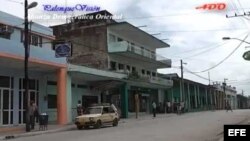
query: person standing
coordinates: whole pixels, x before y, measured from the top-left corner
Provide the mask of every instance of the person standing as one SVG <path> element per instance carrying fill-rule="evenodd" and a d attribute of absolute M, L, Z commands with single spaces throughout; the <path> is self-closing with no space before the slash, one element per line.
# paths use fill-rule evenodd
<path fill-rule="evenodd" d="M 226 112 L 228 112 L 228 110 L 231 110 L 232 113 L 233 111 L 232 109 L 231 106 L 227 100 L 226 108 Z"/>
<path fill-rule="evenodd" d="M 30 124 L 32 131 L 34 129 L 35 125 L 35 117 L 38 116 L 38 109 L 34 101 L 31 101 L 30 104 L 29 110 L 30 120 Z"/>
<path fill-rule="evenodd" d="M 171 113 L 171 104 L 169 100 L 167 103 L 167 113 Z"/>
<path fill-rule="evenodd" d="M 77 116 L 79 116 L 83 114 L 83 108 L 80 100 L 79 99 L 77 106 Z"/>
<path fill-rule="evenodd" d="M 157 107 L 155 102 L 153 100 L 152 105 L 153 113 L 153 117 L 156 117 L 156 107 Z"/>

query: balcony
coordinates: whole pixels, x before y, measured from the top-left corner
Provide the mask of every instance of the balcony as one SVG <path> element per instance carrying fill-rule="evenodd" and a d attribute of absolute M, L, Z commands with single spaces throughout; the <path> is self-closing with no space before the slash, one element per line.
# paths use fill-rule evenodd
<path fill-rule="evenodd" d="M 131 80 L 136 81 L 140 81 L 150 83 L 164 86 L 168 87 L 172 87 L 173 85 L 173 81 L 171 80 L 166 79 L 155 76 L 151 76 L 143 75 L 136 73 L 129 73 L 128 75 L 128 79 Z"/>
<path fill-rule="evenodd" d="M 155 65 L 152 67 L 157 68 L 167 68 L 171 67 L 171 60 L 161 56 L 153 52 L 141 47 L 139 47 L 135 45 L 130 44 L 126 41 L 121 41 L 123 42 L 118 42 L 110 43 L 108 46 L 108 52 L 111 54 L 115 54 L 122 55 L 126 57 L 132 58 L 135 60 L 141 61 L 150 65 Z"/>
<path fill-rule="evenodd" d="M 55 53 L 52 49 L 45 47 L 41 48 L 41 47 L 32 46 L 31 44 L 30 49 L 30 58 L 40 60 L 38 61 L 43 61 L 51 63 L 62 64 L 62 65 L 66 64 L 66 59 L 64 58 L 57 58 L 55 57 Z M 5 53 L 10 55 L 8 56 L 13 56 L 24 57 L 24 46 L 20 41 L 10 40 L 2 38 L 0 38 L 0 53 Z"/>

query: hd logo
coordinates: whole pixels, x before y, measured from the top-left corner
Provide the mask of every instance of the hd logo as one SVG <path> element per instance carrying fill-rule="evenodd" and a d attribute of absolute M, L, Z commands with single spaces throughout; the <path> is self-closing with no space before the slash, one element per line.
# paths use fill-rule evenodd
<path fill-rule="evenodd" d="M 238 141 L 250 141 L 250 125 L 224 125 L 224 141 L 229 141 L 233 140 Z"/>

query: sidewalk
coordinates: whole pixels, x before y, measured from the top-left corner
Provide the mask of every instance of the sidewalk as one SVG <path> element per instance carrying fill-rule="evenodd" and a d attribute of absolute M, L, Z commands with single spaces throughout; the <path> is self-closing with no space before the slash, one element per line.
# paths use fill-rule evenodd
<path fill-rule="evenodd" d="M 68 125 L 59 125 L 51 124 L 53 125 L 48 125 L 48 130 L 43 131 L 39 131 L 38 126 L 38 124 L 35 128 L 35 130 L 31 130 L 31 132 L 26 132 L 25 130 L 25 126 L 6 127 L 4 127 L 0 128 L 0 140 L 10 139 L 14 138 L 23 137 L 39 135 L 43 134 L 54 133 L 64 131 L 71 130 L 75 129 L 75 125 L 72 124 Z"/>

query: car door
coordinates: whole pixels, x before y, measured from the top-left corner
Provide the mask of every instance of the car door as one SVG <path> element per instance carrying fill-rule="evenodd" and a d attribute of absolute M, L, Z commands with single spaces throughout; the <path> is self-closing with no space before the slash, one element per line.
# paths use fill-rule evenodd
<path fill-rule="evenodd" d="M 103 123 L 106 123 L 110 121 L 109 119 L 110 117 L 109 111 L 108 107 L 103 107 L 102 118 L 103 119 L 101 119 Z"/>

